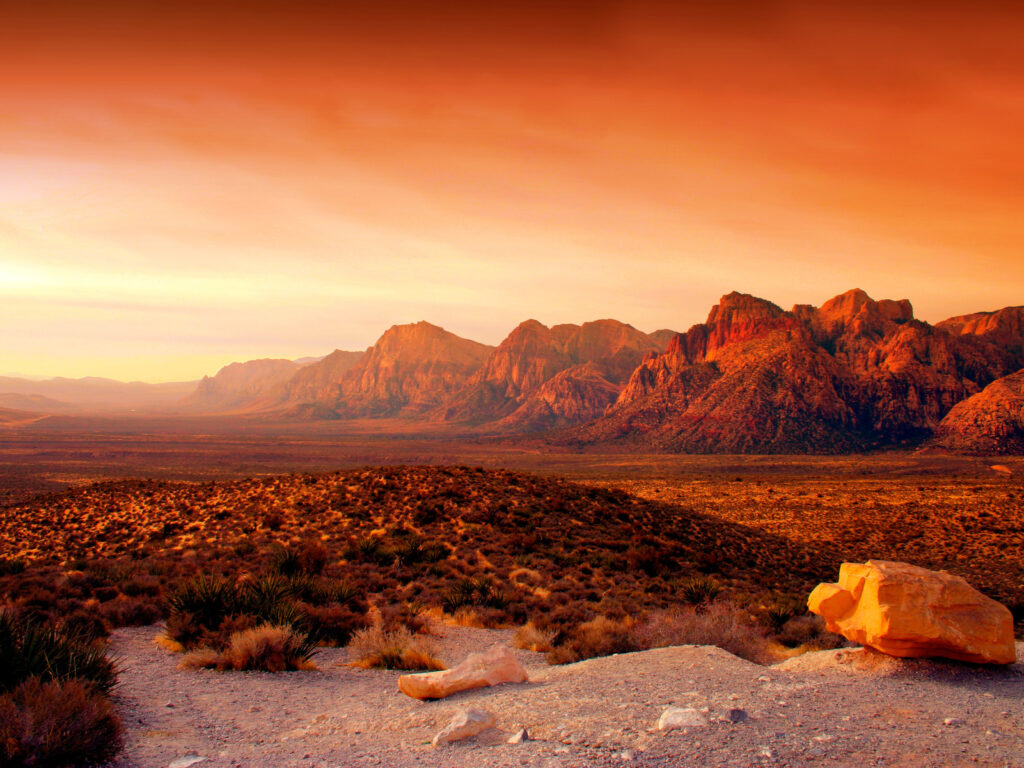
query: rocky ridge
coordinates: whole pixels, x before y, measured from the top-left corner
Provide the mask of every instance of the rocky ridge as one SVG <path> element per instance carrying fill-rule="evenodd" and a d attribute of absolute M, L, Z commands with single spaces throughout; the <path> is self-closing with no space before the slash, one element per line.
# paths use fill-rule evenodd
<path fill-rule="evenodd" d="M 939 424 L 931 446 L 967 453 L 986 454 L 1024 454 L 1024 369 L 1015 373 L 996 380 L 980 392 L 955 405 Z"/>

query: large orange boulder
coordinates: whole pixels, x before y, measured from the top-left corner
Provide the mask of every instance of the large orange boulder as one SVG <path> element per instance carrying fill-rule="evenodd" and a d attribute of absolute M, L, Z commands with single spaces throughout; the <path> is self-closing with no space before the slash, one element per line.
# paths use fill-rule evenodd
<path fill-rule="evenodd" d="M 975 590 L 963 578 L 944 572 L 938 572 L 903 563 L 871 560 L 863 564 L 845 563 L 841 565 L 838 583 L 820 583 L 807 599 L 810 611 L 825 617 L 828 630 L 887 654 L 900 657 L 943 657 L 978 663 L 1008 664 L 1016 661 L 1012 614 L 1006 607 Z"/>

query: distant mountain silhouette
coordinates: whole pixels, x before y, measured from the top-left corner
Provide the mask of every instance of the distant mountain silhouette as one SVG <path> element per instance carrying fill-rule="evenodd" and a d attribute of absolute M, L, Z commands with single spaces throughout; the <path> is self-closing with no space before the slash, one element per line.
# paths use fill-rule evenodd
<path fill-rule="evenodd" d="M 197 381 L 152 384 L 141 382 L 124 382 L 98 377 L 89 377 L 74 379 L 61 377 L 42 380 L 0 377 L 0 392 L 5 396 L 21 396 L 32 398 L 34 402 L 22 402 L 28 409 L 45 413 L 75 413 L 149 411 L 171 411 L 179 401 L 195 390 Z"/>

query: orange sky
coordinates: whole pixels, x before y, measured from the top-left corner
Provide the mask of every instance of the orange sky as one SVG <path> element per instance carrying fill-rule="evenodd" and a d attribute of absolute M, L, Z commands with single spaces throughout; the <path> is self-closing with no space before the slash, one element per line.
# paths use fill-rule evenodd
<path fill-rule="evenodd" d="M 877 298 L 910 298 L 924 320 L 1024 302 L 1024 15 L 1010 3 L 609 3 L 421 4 L 259 3 L 39 2 L 2 10 L 0 56 L 0 373 L 166 380 L 198 377 L 234 360 L 268 356 L 294 357 L 366 347 L 390 324 L 427 319 L 468 337 L 494 344 L 527 316 L 549 324 L 615 317 L 646 330 L 699 323 L 719 296 L 733 289 L 764 296 L 787 308 L 861 286 Z"/>

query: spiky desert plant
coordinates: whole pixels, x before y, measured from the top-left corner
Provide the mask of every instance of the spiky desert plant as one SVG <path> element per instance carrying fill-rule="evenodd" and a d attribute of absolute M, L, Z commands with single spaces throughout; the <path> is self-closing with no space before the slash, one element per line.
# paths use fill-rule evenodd
<path fill-rule="evenodd" d="M 722 588 L 719 582 L 710 576 L 695 576 L 681 582 L 679 586 L 679 593 L 684 602 L 691 605 L 701 605 L 711 603 L 720 593 Z"/>
<path fill-rule="evenodd" d="M 99 647 L 73 635 L 68 634 L 54 627 L 16 616 L 6 611 L 0 611 L 0 692 L 10 691 L 32 676 L 44 682 L 76 679 L 102 693 L 110 692 L 116 681 L 116 667 Z"/>

